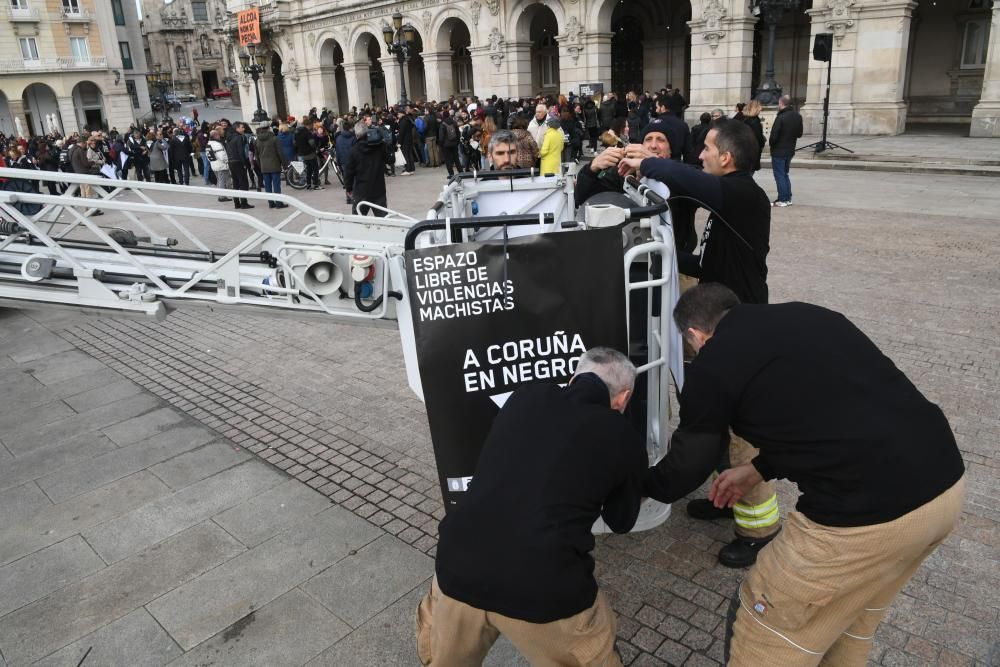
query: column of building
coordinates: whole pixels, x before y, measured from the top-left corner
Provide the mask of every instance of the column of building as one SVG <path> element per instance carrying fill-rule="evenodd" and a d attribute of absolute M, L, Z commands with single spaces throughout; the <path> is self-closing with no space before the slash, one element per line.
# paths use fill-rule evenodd
<path fill-rule="evenodd" d="M 354 106 L 361 109 L 365 103 L 371 103 L 372 99 L 372 94 L 370 72 L 370 66 L 368 62 L 354 63 L 350 63 L 344 62 L 343 66 L 347 88 L 347 94 L 350 105 Z"/>
<path fill-rule="evenodd" d="M 970 136 L 977 137 L 1000 137 L 1000 3 L 994 3 L 990 28 L 989 41 L 982 93 L 980 100 L 973 111 Z"/>
<path fill-rule="evenodd" d="M 751 89 L 752 78 L 754 27 L 758 19 L 750 14 L 748 3 L 737 1 L 708 0 L 703 2 L 692 1 L 691 48 L 689 107 L 685 116 L 690 121 L 696 121 L 701 113 L 717 108 L 728 110 L 735 102 L 747 99 Z"/>
<path fill-rule="evenodd" d="M 858 48 L 857 13 L 845 0 L 836 0 L 826 3 L 816 3 L 813 9 L 807 12 L 811 19 L 810 45 L 814 45 L 817 35 L 827 33 L 833 34 L 830 64 L 810 58 L 807 88 L 807 101 L 801 109 L 805 133 L 818 134 L 822 133 L 824 99 L 827 93 L 827 82 L 829 70 L 829 134 L 842 134 L 851 132 L 854 118 L 853 92 Z"/>

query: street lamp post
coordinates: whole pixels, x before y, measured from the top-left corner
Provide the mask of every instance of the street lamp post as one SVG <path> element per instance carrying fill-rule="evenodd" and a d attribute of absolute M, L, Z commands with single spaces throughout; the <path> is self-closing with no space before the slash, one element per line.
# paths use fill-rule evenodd
<path fill-rule="evenodd" d="M 405 108 L 407 101 L 407 94 L 405 84 L 404 63 L 409 58 L 417 30 L 410 24 L 403 24 L 403 15 L 397 11 L 392 16 L 392 25 L 384 24 L 382 28 L 383 35 L 389 54 L 395 55 L 398 64 L 400 84 L 400 107 Z"/>
<path fill-rule="evenodd" d="M 768 30 L 768 51 L 765 78 L 758 90 L 756 98 L 764 106 L 776 106 L 782 94 L 782 89 L 775 79 L 774 74 L 775 69 L 774 60 L 775 34 L 777 26 L 785 11 L 792 10 L 798 6 L 798 0 L 752 0 L 751 8 L 754 15 L 762 15 Z"/>
<path fill-rule="evenodd" d="M 257 108 L 253 116 L 253 122 L 258 123 L 268 120 L 268 114 L 262 107 L 259 86 L 259 78 L 266 70 L 266 54 L 262 52 L 257 52 L 255 43 L 247 44 L 247 51 L 239 55 L 239 59 L 244 73 L 248 74 L 252 79 L 255 87 Z"/>
<path fill-rule="evenodd" d="M 165 123 L 169 120 L 168 109 L 168 103 L 166 97 L 166 91 L 171 89 L 173 84 L 171 73 L 162 71 L 161 64 L 156 62 L 153 67 L 153 71 L 146 74 L 147 83 L 159 91 L 161 103 L 163 111 L 163 119 Z"/>

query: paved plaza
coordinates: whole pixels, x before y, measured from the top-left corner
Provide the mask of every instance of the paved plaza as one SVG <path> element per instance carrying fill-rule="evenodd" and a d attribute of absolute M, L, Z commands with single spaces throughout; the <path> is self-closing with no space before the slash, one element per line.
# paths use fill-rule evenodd
<path fill-rule="evenodd" d="M 67 311 L 0 311 L 0 665 L 93 665 L 416 665 L 412 613 L 432 574 L 438 522 L 443 515 L 424 406 L 409 390 L 396 330 L 198 310 L 174 312 L 165 322 L 91 317 Z M 792 169 L 795 206 L 773 211 L 769 282 L 773 301 L 803 300 L 837 309 L 855 321 L 950 419 L 967 465 L 968 495 L 961 524 L 904 589 L 878 631 L 873 665 L 1000 665 L 1000 500 L 997 444 L 1000 432 L 1000 195 L 995 178 Z M 713 665 L 722 662 L 723 615 L 742 573 L 718 566 L 714 555 L 731 537 L 732 525 L 694 522 L 685 515 L 683 500 L 666 523 L 652 531 L 597 538 L 597 576 L 619 615 L 618 648 L 626 665 Z M 389 179 L 389 205 L 419 219 L 443 183 L 443 170 L 419 169 L 415 177 Z M 301 193 L 312 207 L 347 212 L 341 190 Z M 489 665 L 526 665 L 506 641 L 491 652 Z M 783 512 L 793 508 L 795 487 L 782 481 Z M 206 235 L 226 238 L 216 220 L 204 220 Z M 259 205 L 252 213 L 270 221 L 280 214 Z M 770 173 L 757 177 L 773 196 Z M 190 196 L 169 196 L 190 206 Z"/>

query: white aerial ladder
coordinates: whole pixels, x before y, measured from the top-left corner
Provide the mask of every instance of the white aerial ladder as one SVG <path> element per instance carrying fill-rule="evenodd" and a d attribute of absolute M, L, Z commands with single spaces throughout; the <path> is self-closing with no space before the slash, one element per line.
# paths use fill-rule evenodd
<path fill-rule="evenodd" d="M 0 168 L 0 179 L 8 179 L 0 193 L 0 305 L 23 308 L 60 306 L 112 315 L 138 314 L 162 320 L 172 309 L 192 307 L 233 308 L 263 314 L 332 318 L 338 321 L 399 327 L 409 386 L 423 399 L 407 293 L 405 249 L 493 238 L 545 232 L 583 233 L 587 228 L 617 226 L 622 230 L 627 304 L 637 303 L 631 293 L 645 290 L 645 332 L 637 332 L 630 316 L 630 341 L 643 341 L 631 353 L 645 378 L 647 447 L 651 464 L 664 456 L 669 440 L 669 388 L 671 379 L 682 383 L 678 354 L 679 339 L 669 314 L 676 291 L 676 263 L 669 214 L 664 199 L 632 179 L 625 189 L 631 206 L 591 206 L 578 213 L 573 205 L 573 177 L 569 174 L 542 177 L 529 172 L 462 174 L 450 180 L 423 222 L 391 211 L 383 218 L 329 213 L 310 207 L 293 196 L 121 180 L 57 172 Z M 261 207 L 267 201 L 286 203 L 278 222 L 266 222 L 243 210 L 210 208 L 202 205 L 220 196 L 241 197 Z M 651 529 L 669 517 L 669 506 L 647 500 L 634 530 Z M 183 193 L 185 205 L 163 203 L 163 195 Z M 86 185 L 94 198 L 79 196 Z M 55 184 L 58 194 L 48 194 L 49 184 Z M 599 521 L 594 531 L 606 530 Z"/>

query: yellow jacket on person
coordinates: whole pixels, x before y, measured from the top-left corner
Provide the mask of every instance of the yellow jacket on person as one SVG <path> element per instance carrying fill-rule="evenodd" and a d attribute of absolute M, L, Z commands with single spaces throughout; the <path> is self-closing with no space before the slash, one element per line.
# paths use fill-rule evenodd
<path fill-rule="evenodd" d="M 564 146 L 564 136 L 562 130 L 557 128 L 548 127 L 544 135 L 542 146 L 539 154 L 541 159 L 540 170 L 542 174 L 558 174 L 560 171 L 561 161 L 561 157 Z"/>

